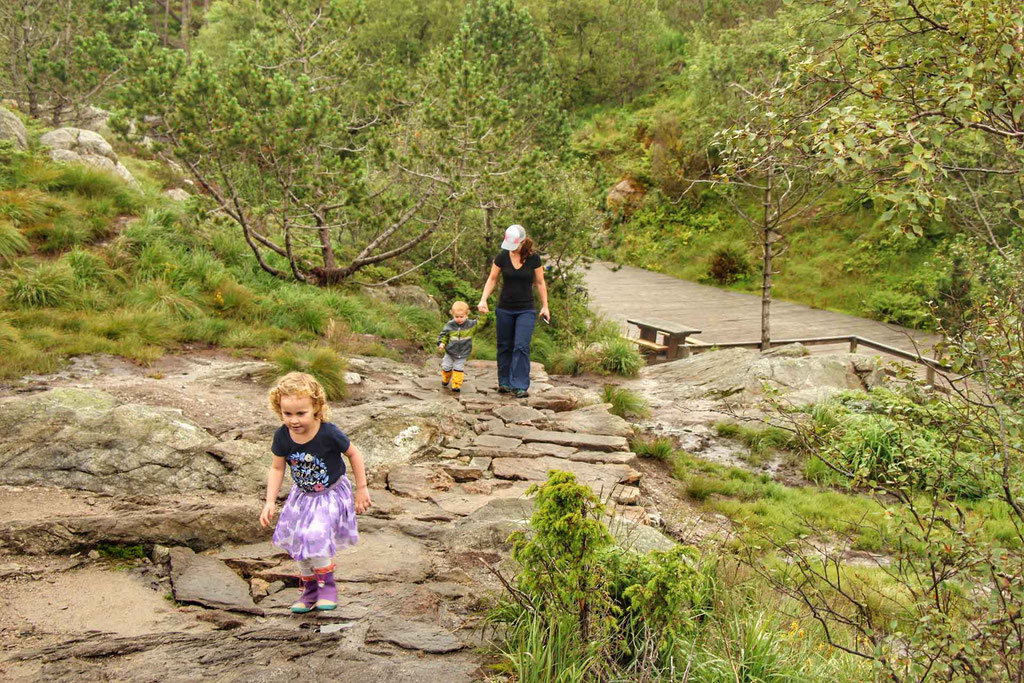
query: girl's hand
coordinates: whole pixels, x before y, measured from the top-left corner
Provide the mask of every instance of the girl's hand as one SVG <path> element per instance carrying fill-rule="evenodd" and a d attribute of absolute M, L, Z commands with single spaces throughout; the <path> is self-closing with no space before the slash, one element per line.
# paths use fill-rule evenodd
<path fill-rule="evenodd" d="M 487 302 L 482 299 L 478 305 L 478 311 L 485 314 L 489 312 L 489 308 Z"/>
<path fill-rule="evenodd" d="M 361 514 L 367 510 L 373 505 L 367 487 L 360 487 L 356 489 L 355 496 L 355 510 L 357 514 Z"/>
<path fill-rule="evenodd" d="M 439 351 L 444 352 L 445 348 L 445 344 L 439 344 L 438 349 Z"/>
<path fill-rule="evenodd" d="M 539 314 L 541 318 L 543 318 L 549 322 L 550 322 L 550 312 L 549 308 L 545 304 L 541 309 Z"/>
<path fill-rule="evenodd" d="M 276 510 L 276 504 L 272 502 L 266 502 L 262 510 L 259 519 L 261 527 L 265 528 L 269 525 L 275 514 Z"/>

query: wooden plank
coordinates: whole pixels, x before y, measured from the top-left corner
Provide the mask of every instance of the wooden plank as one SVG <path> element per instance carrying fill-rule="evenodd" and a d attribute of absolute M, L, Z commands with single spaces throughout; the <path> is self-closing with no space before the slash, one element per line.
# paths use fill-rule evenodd
<path fill-rule="evenodd" d="M 701 330 L 684 325 L 679 323 L 658 318 L 648 318 L 644 319 L 627 319 L 627 323 L 635 325 L 642 330 L 646 328 L 656 330 L 668 334 L 683 335 L 684 337 L 690 334 L 700 334 Z"/>
<path fill-rule="evenodd" d="M 643 339 L 626 337 L 624 336 L 623 338 L 643 348 L 658 352 L 666 351 L 669 347 Z"/>

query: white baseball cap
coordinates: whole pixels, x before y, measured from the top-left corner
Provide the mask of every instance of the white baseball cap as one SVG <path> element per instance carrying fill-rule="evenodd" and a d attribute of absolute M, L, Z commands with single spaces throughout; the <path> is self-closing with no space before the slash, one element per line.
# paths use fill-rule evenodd
<path fill-rule="evenodd" d="M 522 225 L 514 224 L 505 229 L 504 240 L 500 248 L 511 251 L 515 251 L 526 237 L 526 232 Z"/>

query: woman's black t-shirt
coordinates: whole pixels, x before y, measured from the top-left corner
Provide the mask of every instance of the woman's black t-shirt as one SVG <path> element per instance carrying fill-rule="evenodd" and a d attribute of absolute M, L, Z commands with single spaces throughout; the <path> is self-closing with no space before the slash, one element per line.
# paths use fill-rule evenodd
<path fill-rule="evenodd" d="M 535 308 L 533 289 L 535 270 L 541 267 L 541 260 L 538 254 L 531 254 L 518 270 L 512 264 L 509 250 L 502 250 L 492 262 L 501 269 L 503 283 L 502 290 L 499 297 L 497 307 L 508 310 L 523 310 Z"/>
<path fill-rule="evenodd" d="M 350 442 L 347 436 L 332 422 L 322 422 L 316 435 L 308 443 L 298 444 L 292 440 L 285 424 L 276 430 L 272 443 L 271 450 L 274 455 L 285 458 L 290 467 L 293 482 L 305 492 L 319 492 L 329 487 L 345 474 L 346 469 L 342 454 L 348 450 Z"/>

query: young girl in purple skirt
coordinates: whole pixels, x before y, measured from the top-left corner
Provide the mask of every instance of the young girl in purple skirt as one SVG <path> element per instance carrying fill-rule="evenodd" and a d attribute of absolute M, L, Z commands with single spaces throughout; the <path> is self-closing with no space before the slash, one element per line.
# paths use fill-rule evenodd
<path fill-rule="evenodd" d="M 304 591 L 290 610 L 295 613 L 335 609 L 337 602 L 333 557 L 336 550 L 358 543 L 356 515 L 368 509 L 372 503 L 368 492 L 362 455 L 338 427 L 329 421 L 329 410 L 324 389 L 311 375 L 294 371 L 279 379 L 269 393 L 270 407 L 284 422 L 275 432 L 271 448 L 273 456 L 267 480 L 265 504 L 260 516 L 261 526 L 268 527 L 275 513 L 277 496 L 283 480 L 285 464 L 289 465 L 294 485 L 283 507 L 272 538 L 273 544 L 288 552 L 298 564 Z M 345 474 L 346 469 L 342 454 L 348 457 L 356 484 L 355 495 Z"/>

